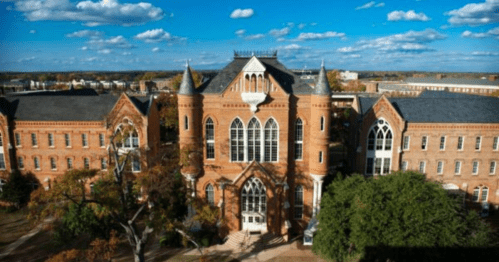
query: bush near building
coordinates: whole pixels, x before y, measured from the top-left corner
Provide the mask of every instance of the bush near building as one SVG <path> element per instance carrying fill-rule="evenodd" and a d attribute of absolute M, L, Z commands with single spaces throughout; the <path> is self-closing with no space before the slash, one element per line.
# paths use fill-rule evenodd
<path fill-rule="evenodd" d="M 446 255 L 450 254 L 449 248 L 457 249 L 462 251 L 478 247 L 483 248 L 491 247 L 493 242 L 491 228 L 481 220 L 475 211 L 467 211 L 463 209 L 460 200 L 452 196 L 437 183 L 427 181 L 424 175 L 411 171 L 406 172 L 395 172 L 390 175 L 374 178 L 366 178 L 360 175 L 354 175 L 343 180 L 340 174 L 328 187 L 322 199 L 321 210 L 318 217 L 319 221 L 318 231 L 314 238 L 313 251 L 324 258 L 338 261 L 362 257 L 362 261 L 382 257 L 386 258 L 392 261 L 414 261 L 408 254 L 412 254 L 417 251 L 421 257 L 437 256 L 438 251 L 445 250 Z"/>
<path fill-rule="evenodd" d="M 10 173 L 7 183 L 2 186 L 2 190 L 0 192 L 0 200 L 5 201 L 11 203 L 18 209 L 28 203 L 30 199 L 30 195 L 33 190 L 39 185 L 39 183 L 35 176 L 30 172 L 23 174 L 20 170 L 15 170 Z"/>

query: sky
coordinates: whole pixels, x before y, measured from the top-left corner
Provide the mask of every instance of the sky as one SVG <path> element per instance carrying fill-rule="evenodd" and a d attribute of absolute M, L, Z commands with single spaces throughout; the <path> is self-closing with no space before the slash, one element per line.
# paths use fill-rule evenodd
<path fill-rule="evenodd" d="M 114 71 L 137 70 L 183 70 L 187 60 L 194 70 L 221 69 L 233 59 L 234 51 L 264 51 L 277 50 L 279 60 L 289 69 L 318 69 L 323 59 L 327 69 L 388 71 L 499 72 L 499 0 L 392 0 L 370 1 L 273 1 L 269 0 L 239 1 L 141 0 L 94 0 L 90 1 L 58 0 L 0 0 L 0 71 Z"/>

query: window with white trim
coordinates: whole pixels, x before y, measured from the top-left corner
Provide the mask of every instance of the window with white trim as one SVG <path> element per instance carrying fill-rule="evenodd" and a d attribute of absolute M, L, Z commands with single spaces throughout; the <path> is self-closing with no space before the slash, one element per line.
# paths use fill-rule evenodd
<path fill-rule="evenodd" d="M 252 161 L 255 160 L 260 163 L 261 153 L 261 127 L 259 122 L 256 118 L 252 118 L 249 123 L 248 125 L 247 132 L 247 138 L 248 148 L 247 146 L 248 152 L 247 150 L 248 161 Z"/>
<path fill-rule="evenodd" d="M 89 169 L 90 168 L 89 163 L 89 158 L 85 158 L 83 159 L 84 161 L 84 169 Z"/>
<path fill-rule="evenodd" d="M 421 149 L 423 150 L 427 150 L 428 141 L 428 137 L 427 136 L 423 136 L 422 139 Z"/>
<path fill-rule="evenodd" d="M 18 168 L 20 169 L 24 169 L 24 158 L 22 157 L 18 157 Z"/>
<path fill-rule="evenodd" d="M 210 184 L 208 184 L 205 189 L 206 199 L 210 206 L 214 206 L 215 205 L 214 194 L 214 189 L 212 185 Z"/>
<path fill-rule="evenodd" d="M 493 144 L 493 150 L 498 150 L 499 148 L 499 137 L 495 136 L 497 137 L 494 137 Z"/>
<path fill-rule="evenodd" d="M 477 173 L 478 175 L 478 168 L 479 164 L 478 161 L 474 161 L 473 164 L 472 173 L 476 175 Z"/>
<path fill-rule="evenodd" d="M 206 149 L 206 158 L 209 159 L 214 159 L 215 157 L 214 138 L 214 126 L 213 121 L 210 117 L 206 120 L 205 129 Z"/>
<path fill-rule="evenodd" d="M 0 170 L 2 170 L 6 169 L 6 165 L 3 152 L 1 153 L 0 154 Z"/>
<path fill-rule="evenodd" d="M 437 166 L 437 174 L 442 174 L 443 172 L 443 161 L 438 161 Z"/>
<path fill-rule="evenodd" d="M 82 139 L 82 147 L 88 147 L 88 145 L 87 134 L 83 134 L 81 135 Z"/>
<path fill-rule="evenodd" d="M 461 136 L 459 136 L 458 139 L 457 150 L 463 150 L 463 146 L 464 138 Z"/>
<path fill-rule="evenodd" d="M 56 162 L 55 158 L 51 157 L 50 160 L 51 169 L 54 170 L 56 170 L 57 169 Z"/>
<path fill-rule="evenodd" d="M 479 202 L 487 202 L 488 198 L 488 192 L 489 190 L 487 186 L 479 186 L 474 188 L 472 198 L 472 202 L 478 203 Z"/>
<path fill-rule="evenodd" d="M 403 143 L 403 148 L 404 150 L 408 150 L 409 149 L 410 141 L 410 136 L 404 136 Z"/>
<path fill-rule="evenodd" d="M 67 169 L 69 170 L 73 169 L 73 163 L 72 158 L 67 158 Z"/>
<path fill-rule="evenodd" d="M 478 202 L 479 197 L 480 193 L 480 189 L 479 187 L 475 187 L 473 191 L 472 200 L 474 202 Z"/>
<path fill-rule="evenodd" d="M 21 137 L 19 133 L 15 133 L 15 136 L 16 146 L 19 146 L 17 147 L 21 146 Z"/>
<path fill-rule="evenodd" d="M 303 186 L 299 185 L 295 187 L 294 202 L 294 219 L 302 219 L 303 217 Z"/>
<path fill-rule="evenodd" d="M 32 133 L 31 136 L 32 142 L 32 146 L 34 147 L 38 146 L 36 134 L 34 133 Z"/>
<path fill-rule="evenodd" d="M 231 125 L 230 132 L 231 154 L 231 161 L 244 161 L 244 128 L 242 123 L 240 119 L 236 118 L 232 123 Z"/>
<path fill-rule="evenodd" d="M 101 161 L 101 170 L 107 170 L 107 162 L 106 158 L 102 158 Z"/>
<path fill-rule="evenodd" d="M 488 196 L 488 187 L 484 187 L 486 186 L 482 187 L 481 192 L 482 190 L 481 195 L 481 202 L 487 202 Z"/>
<path fill-rule="evenodd" d="M 50 147 L 54 147 L 54 142 L 53 135 L 54 134 L 50 133 L 48 135 L 48 146 Z"/>
<path fill-rule="evenodd" d="M 298 118 L 295 123 L 295 152 L 294 156 L 295 160 L 302 160 L 303 158 L 303 123 L 301 119 L 299 118 Z"/>
<path fill-rule="evenodd" d="M 440 150 L 445 150 L 445 142 L 446 138 L 445 136 L 441 136 L 440 141 Z"/>
<path fill-rule="evenodd" d="M 402 161 L 401 168 L 402 171 L 407 171 L 408 162 L 406 161 Z"/>
<path fill-rule="evenodd" d="M 460 174 L 461 162 L 462 161 L 456 161 L 455 164 L 455 174 Z"/>
<path fill-rule="evenodd" d="M 388 122 L 383 119 L 378 119 L 380 120 L 375 121 L 370 130 L 368 136 L 367 146 L 368 150 L 366 155 L 367 161 L 366 170 L 366 174 L 389 174 L 391 167 L 391 161 L 393 137 L 393 133 L 390 126 Z"/>
<path fill-rule="evenodd" d="M 481 146 L 481 137 L 479 136 L 476 137 L 475 150 L 480 150 Z"/>
<path fill-rule="evenodd" d="M 99 143 L 100 147 L 105 147 L 105 138 L 104 134 L 99 134 Z"/>
<path fill-rule="evenodd" d="M 419 168 L 419 172 L 423 174 L 425 173 L 425 163 L 426 165 L 425 161 L 420 161 Z"/>
<path fill-rule="evenodd" d="M 374 162 L 375 162 L 375 164 L 374 169 L 376 174 L 381 174 L 382 160 L 384 159 L 380 158 L 376 158 Z"/>
<path fill-rule="evenodd" d="M 496 164 L 496 162 L 495 161 L 491 161 L 490 164 L 489 173 L 491 174 L 495 174 Z"/>
<path fill-rule="evenodd" d="M 135 128 L 129 128 L 128 130 L 124 130 L 123 126 L 122 125 L 118 126 L 115 132 L 115 136 L 118 132 L 122 135 L 120 140 L 116 142 L 116 146 L 119 148 L 131 149 L 138 148 L 139 146 L 139 139 L 138 134 Z"/>
<path fill-rule="evenodd" d="M 66 147 L 70 147 L 71 145 L 70 135 L 69 134 L 65 134 L 65 143 Z"/>
<path fill-rule="evenodd" d="M 39 158 L 38 157 L 34 157 L 34 166 L 36 170 L 39 170 L 40 168 Z"/>
<path fill-rule="evenodd" d="M 278 144 L 279 138 L 278 136 L 279 132 L 277 124 L 273 118 L 269 119 L 265 125 L 264 134 L 264 139 L 265 143 L 264 148 L 264 161 L 267 162 L 274 162 L 278 161 Z"/>
<path fill-rule="evenodd" d="M 135 172 L 140 172 L 141 170 L 141 165 L 139 156 L 134 156 L 132 159 L 132 171 Z"/>

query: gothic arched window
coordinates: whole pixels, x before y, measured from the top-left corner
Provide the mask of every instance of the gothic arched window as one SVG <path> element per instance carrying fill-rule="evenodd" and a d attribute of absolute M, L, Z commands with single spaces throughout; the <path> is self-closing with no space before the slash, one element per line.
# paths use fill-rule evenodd
<path fill-rule="evenodd" d="M 265 125 L 264 136 L 265 143 L 264 154 L 264 161 L 269 162 L 279 161 L 278 160 L 278 127 L 276 122 L 272 119 L 273 118 L 269 119 Z"/>
<path fill-rule="evenodd" d="M 209 183 L 206 187 L 205 191 L 206 197 L 207 202 L 212 206 L 214 206 L 214 189 L 212 185 L 210 184 Z"/>
<path fill-rule="evenodd" d="M 377 174 L 386 174 L 390 172 L 391 162 L 392 153 L 393 133 L 390 126 L 384 119 L 380 119 L 375 121 L 373 125 L 370 129 L 368 133 L 367 145 L 366 168 L 366 174 L 371 175 L 374 173 Z"/>
<path fill-rule="evenodd" d="M 209 117 L 206 121 L 205 129 L 206 149 L 206 158 L 209 159 L 213 159 L 215 158 L 214 139 L 214 127 L 213 120 L 210 118 Z"/>
<path fill-rule="evenodd" d="M 231 154 L 231 161 L 244 161 L 244 128 L 242 123 L 240 119 L 236 118 L 232 123 L 231 125 L 230 132 Z"/>
<path fill-rule="evenodd" d="M 295 152 L 294 156 L 295 160 L 299 160 L 303 159 L 303 123 L 301 119 L 299 118 L 298 118 L 295 123 Z"/>
<path fill-rule="evenodd" d="M 261 129 L 260 124 L 256 118 L 252 118 L 249 123 L 248 126 L 247 134 L 248 146 L 248 161 L 250 161 L 255 160 L 259 162 L 260 161 L 261 153 Z"/>

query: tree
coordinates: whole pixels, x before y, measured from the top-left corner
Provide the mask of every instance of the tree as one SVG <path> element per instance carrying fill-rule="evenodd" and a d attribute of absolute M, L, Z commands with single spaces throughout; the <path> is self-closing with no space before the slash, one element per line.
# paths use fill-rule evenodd
<path fill-rule="evenodd" d="M 173 77 L 171 84 L 173 89 L 173 90 L 178 91 L 179 88 L 182 81 L 183 75 L 184 74 L 180 73 Z M 194 83 L 197 88 L 201 83 L 203 76 L 199 73 L 193 70 L 191 72 Z"/>
<path fill-rule="evenodd" d="M 40 219 L 49 215 L 61 218 L 68 209 L 68 205 L 73 204 L 83 209 L 87 207 L 92 209 L 98 217 L 109 216 L 113 224 L 125 231 L 125 235 L 133 251 L 135 261 L 145 261 L 145 247 L 154 231 L 156 230 L 176 228 L 182 231 L 182 221 L 186 212 L 186 199 L 188 195 L 181 176 L 175 175 L 178 171 L 179 155 L 178 149 L 172 146 L 164 149 L 151 162 L 156 164 L 141 174 L 135 175 L 126 170 L 130 170 L 130 158 L 149 153 L 144 150 L 119 151 L 116 144 L 123 143 L 133 129 L 131 125 L 123 127 L 123 134 L 117 132 L 110 140 L 111 149 L 110 154 L 113 160 L 109 173 L 103 174 L 94 170 L 74 170 L 67 172 L 56 182 L 50 191 L 37 191 L 30 203 L 31 218 Z M 94 193 L 91 197 L 86 194 L 85 187 L 90 181 L 94 181 Z"/>
<path fill-rule="evenodd" d="M 458 199 L 452 196 L 437 183 L 427 181 L 424 175 L 411 171 L 405 172 L 396 172 L 390 175 L 367 179 L 360 175 L 354 175 L 345 179 L 337 178 L 329 185 L 322 199 L 318 230 L 314 240 L 313 251 L 325 258 L 341 261 L 352 257 L 365 256 L 365 250 L 369 247 L 375 247 L 379 250 L 389 247 L 487 247 L 490 243 L 490 228 L 480 219 L 475 211 L 466 212 L 462 209 Z M 389 258 L 393 260 L 396 254 Z"/>
<path fill-rule="evenodd" d="M 327 76 L 326 74 L 330 87 L 331 91 L 337 92 L 342 91 L 343 91 L 340 80 L 340 75 L 338 71 L 339 70 L 335 70 L 327 72 Z"/>
<path fill-rule="evenodd" d="M 20 206 L 25 205 L 30 199 L 30 195 L 33 190 L 34 186 L 39 184 L 37 179 L 33 174 L 29 172 L 23 175 L 20 170 L 15 170 L 10 173 L 9 178 L 6 184 L 2 186 L 2 191 L 0 191 L 0 199 L 15 204 L 16 208 L 20 208 Z"/>

